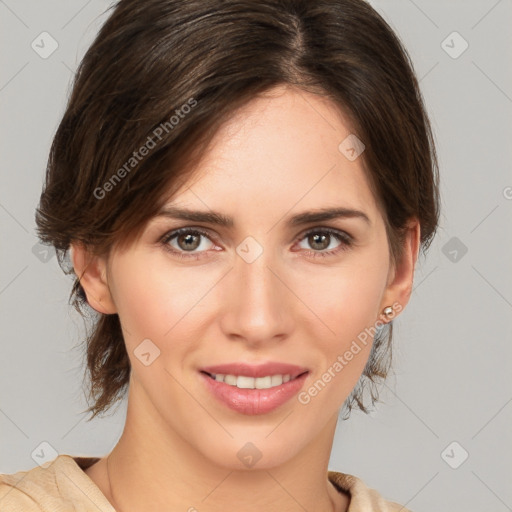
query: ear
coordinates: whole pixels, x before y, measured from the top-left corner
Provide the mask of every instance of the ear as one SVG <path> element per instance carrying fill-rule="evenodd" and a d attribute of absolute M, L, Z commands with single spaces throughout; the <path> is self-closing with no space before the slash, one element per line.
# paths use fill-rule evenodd
<path fill-rule="evenodd" d="M 412 290 L 415 267 L 417 261 L 420 244 L 420 222 L 415 218 L 409 221 L 404 240 L 403 252 L 401 261 L 396 262 L 396 266 L 390 268 L 388 276 L 388 281 L 379 312 L 381 318 L 385 321 L 391 319 L 404 309 L 410 298 Z M 381 311 L 388 306 L 393 307 L 393 316 L 386 317 Z"/>
<path fill-rule="evenodd" d="M 112 298 L 107 279 L 107 263 L 105 258 L 93 254 L 84 245 L 72 243 L 70 250 L 70 257 L 76 274 L 85 293 L 89 305 L 99 313 L 108 314 L 112 314 L 118 312 Z"/>

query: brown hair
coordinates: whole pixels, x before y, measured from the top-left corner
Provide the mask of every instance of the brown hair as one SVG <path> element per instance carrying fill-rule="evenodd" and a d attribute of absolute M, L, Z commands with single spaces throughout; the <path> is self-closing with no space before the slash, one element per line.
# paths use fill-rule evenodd
<path fill-rule="evenodd" d="M 361 156 L 372 190 L 384 216 L 392 261 L 400 261 L 405 224 L 411 217 L 420 220 L 422 249 L 425 253 L 438 226 L 438 165 L 432 133 L 410 57 L 390 27 L 370 5 L 360 0 L 121 0 L 111 7 L 112 11 L 78 67 L 66 109 L 51 146 L 45 184 L 35 217 L 41 241 L 54 245 L 62 268 L 71 242 L 81 243 L 97 254 L 106 254 L 114 246 L 132 242 L 171 194 L 187 182 L 216 131 L 237 109 L 274 86 L 286 84 L 329 98 L 350 118 L 353 132 L 367 146 Z M 117 313 L 95 317 L 86 344 L 90 390 L 92 419 L 122 397 L 130 375 L 130 366 Z M 362 399 L 365 388 L 370 385 L 372 405 L 378 398 L 375 384 L 386 377 L 391 363 L 392 321 L 376 334 L 370 357 L 359 382 L 344 405 L 350 410 L 354 405 L 367 412 Z M 76 308 L 85 315 L 87 301 L 77 276 L 70 295 Z"/>

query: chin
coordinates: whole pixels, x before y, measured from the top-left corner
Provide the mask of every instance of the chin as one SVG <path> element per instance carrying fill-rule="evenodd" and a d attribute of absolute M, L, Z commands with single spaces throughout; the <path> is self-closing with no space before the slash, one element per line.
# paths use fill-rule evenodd
<path fill-rule="evenodd" d="M 304 431 L 299 439 L 289 435 L 283 424 L 276 428 L 277 421 L 271 428 L 266 427 L 258 429 L 240 429 L 239 433 L 228 429 L 233 436 L 233 439 L 226 433 L 225 439 L 220 441 L 218 436 L 205 444 L 204 438 L 198 448 L 204 456 L 220 467 L 231 470 L 247 470 L 270 469 L 284 464 L 294 457 L 304 446 Z"/>

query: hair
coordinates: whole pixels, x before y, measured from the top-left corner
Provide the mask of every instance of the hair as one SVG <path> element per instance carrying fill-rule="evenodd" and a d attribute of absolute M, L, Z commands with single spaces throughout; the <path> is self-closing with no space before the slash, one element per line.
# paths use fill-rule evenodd
<path fill-rule="evenodd" d="M 352 131 L 366 146 L 359 158 L 385 222 L 391 262 L 400 262 L 408 219 L 418 219 L 421 227 L 421 249 L 425 253 L 437 229 L 439 213 L 437 157 L 432 132 L 411 59 L 397 36 L 383 18 L 364 0 L 120 0 L 106 10 L 111 12 L 78 67 L 68 102 L 50 149 L 44 186 L 36 213 L 37 232 L 42 242 L 55 247 L 59 263 L 66 273 L 75 273 L 64 265 L 71 242 L 84 245 L 95 255 L 107 255 L 112 248 L 133 242 L 174 192 L 188 182 L 216 132 L 237 110 L 261 94 L 283 84 L 330 99 L 349 119 Z M 96 314 L 85 340 L 91 419 L 124 396 L 131 370 L 118 314 Z M 376 333 L 367 365 L 344 406 L 350 411 L 354 406 L 367 413 L 362 392 L 370 388 L 372 406 L 378 398 L 377 384 L 386 377 L 391 364 L 392 321 Z M 75 275 L 69 300 L 84 317 L 90 310 L 79 277 Z"/>

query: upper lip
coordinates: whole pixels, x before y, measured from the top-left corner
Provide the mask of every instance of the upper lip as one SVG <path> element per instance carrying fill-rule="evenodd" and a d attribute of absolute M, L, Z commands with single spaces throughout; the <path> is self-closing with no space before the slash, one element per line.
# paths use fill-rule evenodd
<path fill-rule="evenodd" d="M 260 377 L 276 375 L 284 375 L 289 374 L 292 379 L 309 370 L 308 369 L 300 366 L 278 362 L 269 362 L 261 364 L 252 364 L 240 362 L 236 362 L 203 367 L 199 369 L 202 371 L 211 374 L 233 375 L 238 376 L 242 375 L 256 378 Z"/>

